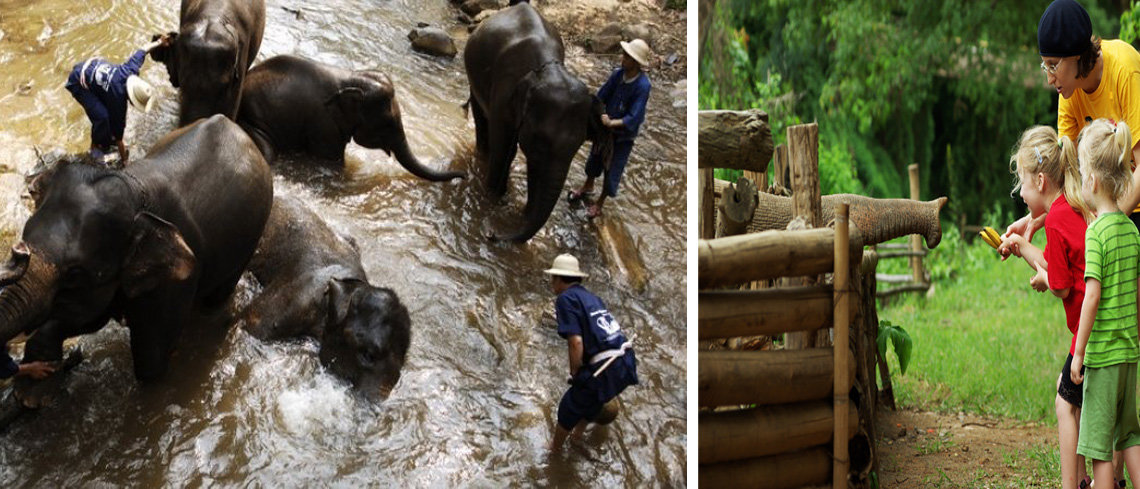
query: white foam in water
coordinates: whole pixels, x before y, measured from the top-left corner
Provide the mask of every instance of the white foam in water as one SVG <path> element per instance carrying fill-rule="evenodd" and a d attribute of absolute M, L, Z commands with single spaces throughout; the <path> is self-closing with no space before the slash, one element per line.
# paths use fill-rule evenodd
<path fill-rule="evenodd" d="M 346 422 L 351 425 L 353 406 L 353 398 L 347 385 L 341 383 L 327 375 L 318 375 L 305 385 L 286 390 L 277 397 L 277 410 L 281 422 L 286 430 L 296 435 L 314 435 L 331 431 L 341 431 L 338 427 Z"/>

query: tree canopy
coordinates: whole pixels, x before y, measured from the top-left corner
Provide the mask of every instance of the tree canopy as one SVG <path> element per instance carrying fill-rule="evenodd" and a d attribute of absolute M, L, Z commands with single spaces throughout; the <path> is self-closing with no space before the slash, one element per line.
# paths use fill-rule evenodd
<path fill-rule="evenodd" d="M 1035 124 L 1056 125 L 1057 93 L 1044 81 L 1036 44 L 1037 21 L 1049 2 L 948 0 L 941 2 L 865 0 L 702 0 L 702 40 L 699 79 L 699 105 L 702 110 L 760 108 L 769 112 L 777 144 L 783 142 L 785 126 L 815 120 L 820 126 L 820 173 L 823 193 L 855 192 L 878 197 L 907 197 L 906 166 L 914 162 L 920 164 L 923 197 L 950 196 L 950 213 L 964 213 L 969 222 L 978 222 L 987 211 L 1022 212 L 1022 202 L 1010 196 L 1015 176 L 1009 172 L 1009 156 L 1022 131 Z M 1085 3 L 1097 35 L 1107 39 L 1136 37 L 1139 15 L 1120 2 Z"/>

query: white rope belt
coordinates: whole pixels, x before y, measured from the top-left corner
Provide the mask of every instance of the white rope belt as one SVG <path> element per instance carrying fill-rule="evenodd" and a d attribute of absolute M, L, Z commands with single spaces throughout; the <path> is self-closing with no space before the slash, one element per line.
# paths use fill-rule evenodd
<path fill-rule="evenodd" d="M 616 359 L 624 355 L 626 351 L 632 348 L 632 339 L 622 344 L 619 348 L 603 351 L 590 358 L 589 365 L 593 365 L 604 361 L 605 363 L 594 372 L 593 377 L 596 377 L 602 373 Z"/>

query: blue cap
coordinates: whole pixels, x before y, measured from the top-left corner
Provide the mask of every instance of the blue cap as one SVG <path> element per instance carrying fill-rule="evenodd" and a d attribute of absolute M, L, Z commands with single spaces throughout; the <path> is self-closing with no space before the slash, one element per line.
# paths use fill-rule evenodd
<path fill-rule="evenodd" d="M 1086 10 L 1074 0 L 1056 0 L 1049 5 L 1040 19 L 1037 34 L 1039 52 L 1042 57 L 1064 57 L 1080 55 L 1086 51 L 1091 43 L 1092 27 L 1090 18 Z"/>

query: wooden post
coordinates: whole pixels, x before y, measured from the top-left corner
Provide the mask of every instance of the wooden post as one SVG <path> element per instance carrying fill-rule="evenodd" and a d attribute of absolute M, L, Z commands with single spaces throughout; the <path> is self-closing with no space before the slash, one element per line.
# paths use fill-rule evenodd
<path fill-rule="evenodd" d="M 768 114 L 758 109 L 742 111 L 698 111 L 698 168 L 720 168 L 748 170 L 766 173 L 773 151 L 773 140 L 768 121 Z"/>
<path fill-rule="evenodd" d="M 698 169 L 699 189 L 700 194 L 699 233 L 699 237 L 703 239 L 711 239 L 715 237 L 715 220 L 714 216 L 715 210 L 713 180 L 714 180 L 713 169 Z"/>
<path fill-rule="evenodd" d="M 920 200 L 920 192 L 919 169 L 917 164 L 911 164 L 908 168 L 910 187 L 910 198 L 917 201 Z M 914 278 L 914 282 L 920 284 L 925 283 L 925 277 L 922 260 L 922 256 L 914 256 L 910 259 Z M 912 251 L 917 252 L 922 250 L 921 236 L 916 235 L 911 235 L 910 242 Z"/>
<path fill-rule="evenodd" d="M 788 164 L 788 153 L 786 145 L 782 144 L 776 147 L 773 155 L 774 175 L 774 184 L 786 189 L 790 189 L 790 180 Z"/>
<path fill-rule="evenodd" d="M 833 443 L 833 489 L 847 489 L 847 474 L 850 462 L 848 454 L 848 413 L 850 384 L 848 375 L 849 349 L 849 321 L 850 317 L 849 300 L 849 261 L 850 257 L 848 227 L 848 218 L 849 206 L 842 203 L 836 211 L 834 252 L 835 256 L 834 283 L 833 288 L 835 296 L 834 349 L 835 384 L 834 389 L 834 407 L 835 423 Z"/>
<path fill-rule="evenodd" d="M 801 219 L 809 229 L 819 229 L 822 225 L 821 199 L 818 172 L 818 127 L 815 123 L 792 126 L 787 128 L 788 153 L 791 178 L 793 206 L 793 220 Z M 817 344 L 817 331 L 785 333 L 785 348 L 790 349 L 810 348 Z M 811 282 L 811 280 L 791 279 L 787 285 L 798 285 Z"/>
<path fill-rule="evenodd" d="M 734 185 L 730 185 L 723 191 L 718 208 L 719 217 L 716 234 L 717 237 L 731 236 L 745 233 L 751 221 L 758 201 L 756 187 L 750 179 L 742 177 Z"/>

